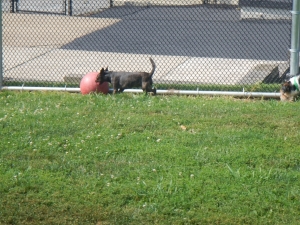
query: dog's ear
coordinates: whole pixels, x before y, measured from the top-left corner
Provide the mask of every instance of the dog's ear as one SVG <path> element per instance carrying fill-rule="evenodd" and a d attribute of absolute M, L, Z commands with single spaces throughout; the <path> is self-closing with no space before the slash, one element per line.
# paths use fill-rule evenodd
<path fill-rule="evenodd" d="M 292 84 L 291 81 L 287 81 L 283 83 L 281 87 L 281 90 L 285 93 L 291 92 L 292 88 Z"/>
<path fill-rule="evenodd" d="M 100 76 L 105 76 L 105 75 L 107 71 L 106 69 L 102 68 L 100 71 Z"/>
<path fill-rule="evenodd" d="M 105 70 L 107 73 L 108 69 L 108 65 Z"/>
<path fill-rule="evenodd" d="M 104 74 L 104 68 L 101 68 L 98 75 L 97 76 L 95 82 L 100 82 L 101 84 L 101 78 Z"/>
<path fill-rule="evenodd" d="M 282 85 L 287 86 L 292 85 L 290 80 L 285 80 L 287 81 L 284 81 Z"/>

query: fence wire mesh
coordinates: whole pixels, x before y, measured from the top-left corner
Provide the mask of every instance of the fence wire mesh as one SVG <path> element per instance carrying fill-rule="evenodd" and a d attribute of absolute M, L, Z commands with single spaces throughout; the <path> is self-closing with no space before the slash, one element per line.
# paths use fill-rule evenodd
<path fill-rule="evenodd" d="M 291 18 L 292 0 L 136 0 L 2 0 L 4 76 L 3 85 L 8 86 L 43 86 L 48 87 L 57 86 L 79 87 L 80 80 L 87 73 L 108 66 L 109 70 L 118 71 L 143 71 L 150 72 L 151 68 L 149 57 L 152 57 L 156 65 L 156 70 L 153 77 L 154 85 L 159 89 L 195 89 L 217 91 L 254 91 L 273 92 L 278 90 L 289 69 L 289 54 L 291 30 Z"/>

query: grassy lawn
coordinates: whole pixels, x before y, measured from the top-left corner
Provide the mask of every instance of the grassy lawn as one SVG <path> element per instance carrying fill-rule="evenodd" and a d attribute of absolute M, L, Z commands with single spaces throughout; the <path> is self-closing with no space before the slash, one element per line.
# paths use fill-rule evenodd
<path fill-rule="evenodd" d="M 299 224 L 300 218 L 300 132 L 299 102 L 291 103 L 283 103 L 276 100 L 246 99 L 237 99 L 229 97 L 177 96 L 147 96 L 140 94 L 98 95 L 94 94 L 83 96 L 79 94 L 44 92 L 19 92 L 1 91 L 0 99 L 0 224 L 152 224 Z"/>

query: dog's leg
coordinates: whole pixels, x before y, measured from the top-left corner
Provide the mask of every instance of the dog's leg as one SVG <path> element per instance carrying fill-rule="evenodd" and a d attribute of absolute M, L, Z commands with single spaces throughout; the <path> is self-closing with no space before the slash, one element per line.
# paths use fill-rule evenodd
<path fill-rule="evenodd" d="M 151 91 L 151 87 L 149 90 L 149 86 L 148 82 L 142 82 L 142 88 L 143 92 L 147 94 L 149 91 L 150 89 Z"/>
<path fill-rule="evenodd" d="M 156 94 L 156 88 L 153 88 L 152 91 L 155 96 Z"/>
<path fill-rule="evenodd" d="M 148 94 L 146 93 L 151 92 L 155 95 L 156 93 L 156 88 L 152 88 L 152 84 L 148 82 L 146 82 L 142 84 L 142 88 L 145 93 Z"/>

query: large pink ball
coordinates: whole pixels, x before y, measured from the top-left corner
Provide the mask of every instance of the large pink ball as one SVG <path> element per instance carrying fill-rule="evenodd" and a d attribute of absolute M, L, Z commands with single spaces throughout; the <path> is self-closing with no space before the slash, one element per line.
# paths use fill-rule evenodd
<path fill-rule="evenodd" d="M 105 82 L 101 84 L 96 82 L 97 75 L 100 74 L 97 72 L 89 72 L 81 79 L 80 86 L 80 90 L 83 95 L 88 94 L 92 92 L 107 94 L 109 90 L 109 86 L 108 82 Z"/>

